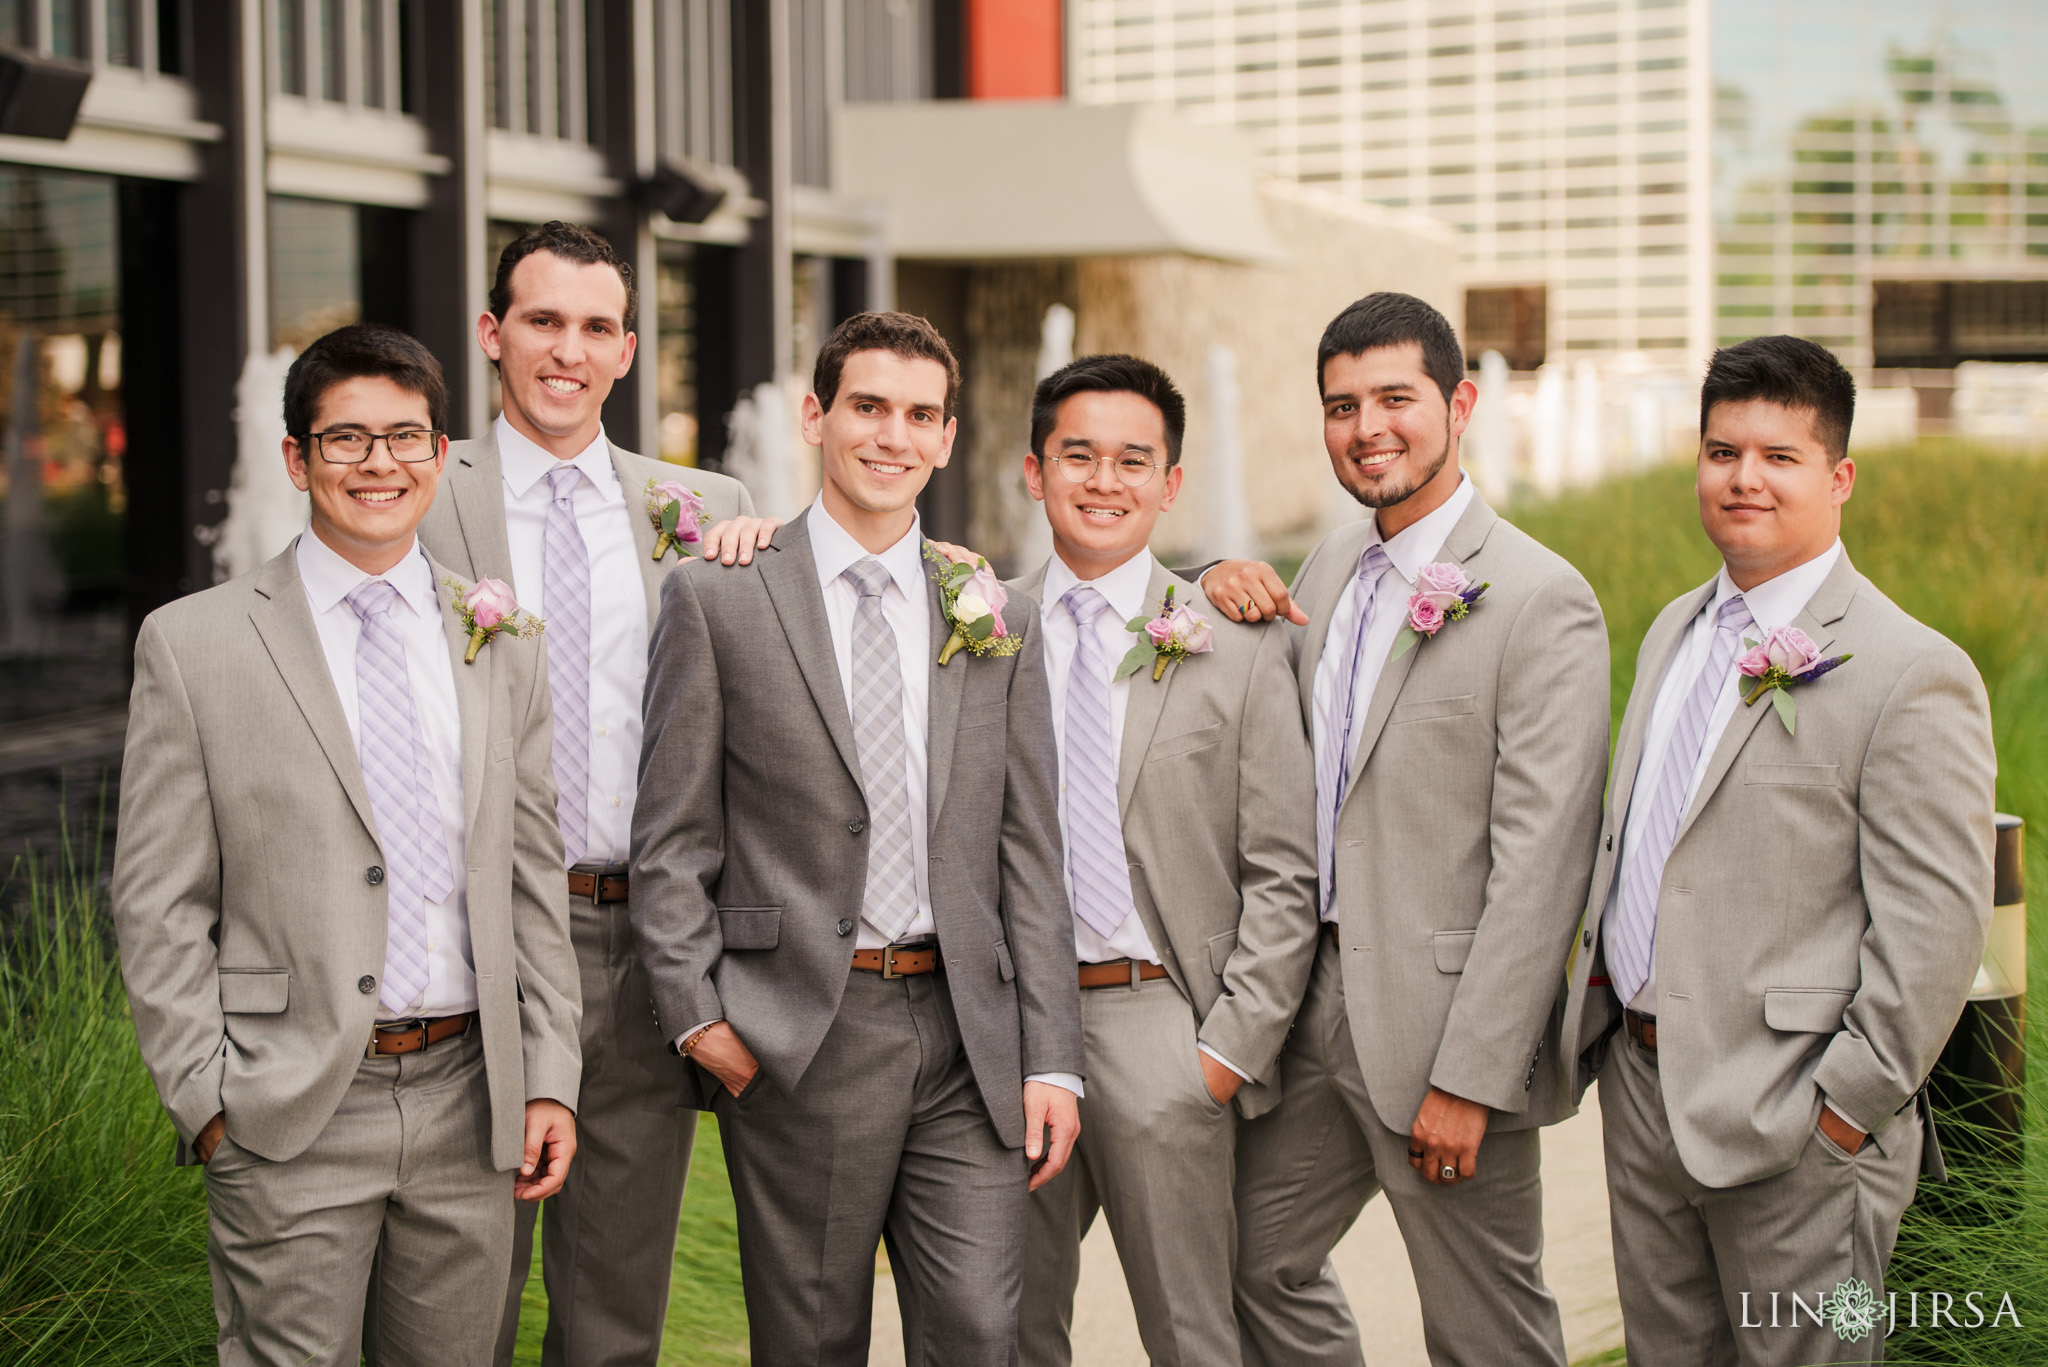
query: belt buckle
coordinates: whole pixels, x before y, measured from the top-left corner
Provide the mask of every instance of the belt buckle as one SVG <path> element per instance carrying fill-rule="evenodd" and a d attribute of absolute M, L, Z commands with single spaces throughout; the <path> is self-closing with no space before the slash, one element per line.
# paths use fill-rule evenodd
<path fill-rule="evenodd" d="M 602 902 L 604 876 L 600 874 L 591 874 L 591 883 L 590 903 L 594 907 L 600 906 Z"/>
<path fill-rule="evenodd" d="M 903 976 L 895 970 L 895 961 L 896 947 L 893 943 L 883 946 L 882 953 L 882 979 L 888 980 Z"/>
<path fill-rule="evenodd" d="M 1130 957 L 1126 960 L 1129 970 L 1129 989 L 1134 992 L 1140 990 L 1141 984 L 1141 962 L 1134 957 Z"/>
<path fill-rule="evenodd" d="M 379 1053 L 377 1047 L 379 1034 L 405 1034 L 417 1029 L 421 1037 L 420 1049 L 426 1047 L 427 1041 L 426 1035 L 428 1023 L 425 1018 L 411 1018 L 410 1020 L 382 1027 L 373 1024 L 372 1033 L 366 1048 L 366 1060 L 386 1056 Z"/>

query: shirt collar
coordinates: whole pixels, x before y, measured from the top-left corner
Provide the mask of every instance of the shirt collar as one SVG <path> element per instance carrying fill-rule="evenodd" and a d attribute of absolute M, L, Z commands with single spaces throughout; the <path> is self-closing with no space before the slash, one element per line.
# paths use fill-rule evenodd
<path fill-rule="evenodd" d="M 296 556 L 299 573 L 316 617 L 327 613 L 370 578 L 381 578 L 397 589 L 400 598 L 422 617 L 438 615 L 439 610 L 432 568 L 416 538 L 410 551 L 398 564 L 381 576 L 371 576 L 326 545 L 313 531 L 310 524 L 297 540 Z"/>
<path fill-rule="evenodd" d="M 915 515 L 909 529 L 901 539 L 880 553 L 870 552 L 832 518 L 825 508 L 821 492 L 808 511 L 807 524 L 815 563 L 821 587 L 828 585 L 858 560 L 872 556 L 881 563 L 909 601 L 917 603 L 924 592 L 921 522 Z"/>
<path fill-rule="evenodd" d="M 1049 560 L 1045 574 L 1041 603 L 1042 617 L 1049 619 L 1055 611 L 1067 615 L 1060 599 L 1078 584 L 1090 584 L 1106 599 L 1118 622 L 1125 622 L 1141 614 L 1149 614 L 1146 598 L 1155 563 L 1154 556 L 1147 550 L 1132 556 L 1122 564 L 1093 580 L 1081 580 L 1056 552 Z"/>
<path fill-rule="evenodd" d="M 1383 544 L 1388 558 L 1403 577 L 1412 583 L 1422 567 L 1435 561 L 1450 533 L 1471 503 L 1474 493 L 1470 477 L 1461 472 L 1460 483 L 1445 503 L 1388 540 L 1382 540 L 1376 516 L 1369 520 L 1368 547 L 1377 542 Z"/>
<path fill-rule="evenodd" d="M 562 465 L 562 461 L 516 430 L 501 413 L 492 426 L 505 484 L 515 498 L 524 498 L 548 472 Z M 568 463 L 578 466 L 601 492 L 616 482 L 607 436 L 601 425 L 595 439 Z"/>
<path fill-rule="evenodd" d="M 1758 629 L 1765 631 L 1789 625 L 1802 612 L 1835 567 L 1843 552 L 1842 542 L 1838 538 L 1823 554 L 1741 593 Z M 1716 577 L 1714 594 L 1704 610 L 1717 615 L 1721 605 L 1738 592 L 1724 564 Z"/>

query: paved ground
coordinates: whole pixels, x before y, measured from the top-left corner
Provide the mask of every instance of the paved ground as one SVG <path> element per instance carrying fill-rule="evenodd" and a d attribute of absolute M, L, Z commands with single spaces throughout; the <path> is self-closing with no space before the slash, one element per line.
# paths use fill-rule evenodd
<path fill-rule="evenodd" d="M 1620 1338 L 1597 1105 L 1591 1093 L 1581 1114 L 1544 1132 L 1546 1275 L 1562 1306 L 1568 1356 L 1575 1361 L 1619 1345 Z M 1417 1295 L 1395 1223 L 1383 1199 L 1372 1202 L 1333 1256 L 1365 1334 L 1371 1367 L 1427 1367 Z M 1084 1246 L 1084 1267 L 1075 1312 L 1075 1367 L 1144 1367 L 1147 1361 L 1136 1332 L 1130 1302 L 1106 1225 L 1098 1221 Z M 893 1287 L 885 1271 L 878 1277 L 872 1355 L 872 1367 L 903 1367 L 903 1355 Z"/>

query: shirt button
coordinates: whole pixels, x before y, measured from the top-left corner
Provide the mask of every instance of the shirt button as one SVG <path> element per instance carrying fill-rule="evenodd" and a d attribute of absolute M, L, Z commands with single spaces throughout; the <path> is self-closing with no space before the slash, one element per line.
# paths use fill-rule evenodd
<path fill-rule="evenodd" d="M 854 922 L 849 918 L 841 918 L 837 923 L 837 933 L 842 937 L 850 934 L 853 930 Z"/>
<path fill-rule="evenodd" d="M 430 952 L 436 952 L 438 949 L 438 945 L 436 941 L 430 939 L 427 946 Z"/>
<path fill-rule="evenodd" d="M 621 798 L 615 794 L 611 799 L 611 805 L 615 808 L 621 806 Z"/>
<path fill-rule="evenodd" d="M 373 886 L 379 885 L 384 881 L 385 871 L 381 866 L 372 865 L 367 868 L 364 875 L 367 883 Z"/>
<path fill-rule="evenodd" d="M 608 727 L 601 725 L 597 727 L 596 734 L 601 737 L 608 735 Z"/>
<path fill-rule="evenodd" d="M 376 988 L 376 978 L 371 975 L 364 975 L 358 981 L 357 986 L 360 993 L 367 995 L 373 993 Z"/>
<path fill-rule="evenodd" d="M 847 828 L 850 833 L 857 836 L 864 830 L 865 826 L 864 820 L 860 818 L 855 818 L 847 822 Z"/>

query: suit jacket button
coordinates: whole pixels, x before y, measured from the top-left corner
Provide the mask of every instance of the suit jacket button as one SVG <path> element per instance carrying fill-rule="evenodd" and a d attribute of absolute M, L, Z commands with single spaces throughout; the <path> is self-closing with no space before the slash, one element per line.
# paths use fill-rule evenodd
<path fill-rule="evenodd" d="M 365 870 L 365 878 L 367 883 L 373 886 L 380 885 L 384 880 L 386 871 L 380 866 L 372 865 Z"/>
<path fill-rule="evenodd" d="M 847 821 L 847 828 L 850 833 L 857 836 L 864 830 L 865 826 L 864 820 L 858 818 Z"/>
<path fill-rule="evenodd" d="M 841 918 L 837 923 L 836 927 L 838 935 L 843 936 L 851 934 L 855 924 L 851 918 Z"/>
<path fill-rule="evenodd" d="M 1611 852 L 1613 848 L 1613 836 L 1611 832 L 1605 836 L 1605 847 L 1608 852 Z"/>
<path fill-rule="evenodd" d="M 364 975 L 359 979 L 357 984 L 359 992 L 366 995 L 373 993 L 376 989 L 376 978 L 371 975 Z"/>
<path fill-rule="evenodd" d="M 1592 931 L 1588 928 L 1584 933 L 1582 942 L 1583 948 L 1590 949 L 1593 938 Z"/>

